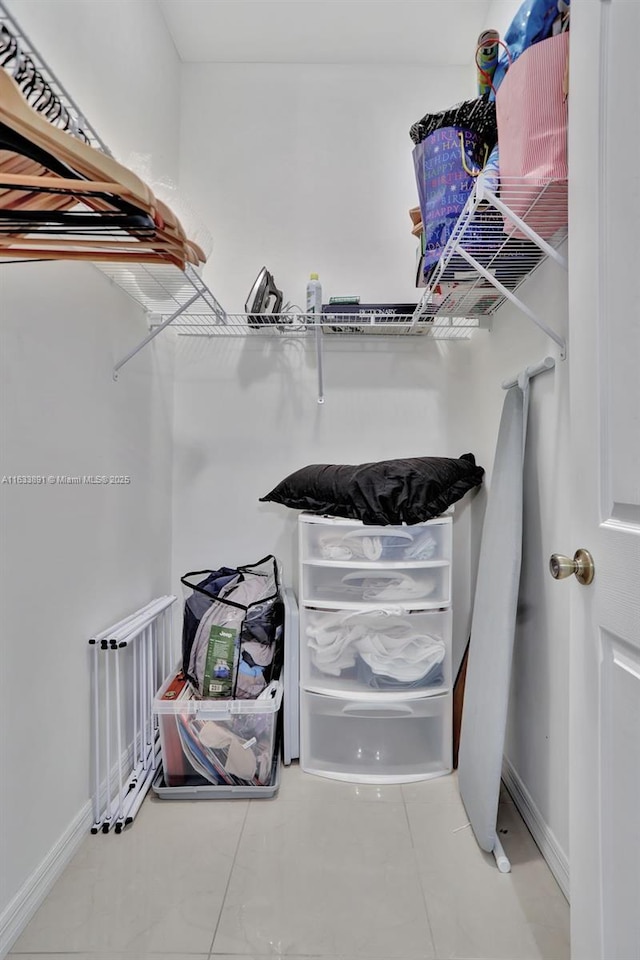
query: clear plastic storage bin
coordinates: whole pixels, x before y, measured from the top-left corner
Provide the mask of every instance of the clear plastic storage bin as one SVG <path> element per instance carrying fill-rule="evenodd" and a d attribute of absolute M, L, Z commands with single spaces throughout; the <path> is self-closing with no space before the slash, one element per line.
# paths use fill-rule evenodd
<path fill-rule="evenodd" d="M 335 698 L 301 690 L 301 767 L 308 773 L 351 782 L 410 782 L 444 775 L 452 770 L 452 705 L 450 695 L 401 702 L 385 700 L 363 701 Z"/>
<path fill-rule="evenodd" d="M 305 689 L 330 695 L 360 699 L 382 696 L 404 699 L 444 693 L 451 688 L 451 609 L 391 613 L 380 610 L 322 610 L 303 607 L 301 611 L 300 632 L 300 680 Z"/>
<path fill-rule="evenodd" d="M 240 786 L 261 786 L 271 782 L 278 713 L 282 702 L 283 688 L 280 681 L 272 681 L 257 700 L 237 700 L 195 699 L 190 686 L 177 669 L 167 680 L 154 699 L 154 712 L 158 717 L 165 785 L 169 787 L 207 785 Z"/>

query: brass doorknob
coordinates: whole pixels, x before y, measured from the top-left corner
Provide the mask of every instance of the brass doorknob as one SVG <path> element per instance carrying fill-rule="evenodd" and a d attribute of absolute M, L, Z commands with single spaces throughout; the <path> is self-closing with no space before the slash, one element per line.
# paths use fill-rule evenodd
<path fill-rule="evenodd" d="M 585 549 L 577 549 L 572 560 L 570 557 L 559 554 L 553 554 L 549 561 L 549 567 L 551 574 L 554 579 L 563 579 L 574 574 L 579 583 L 583 585 L 588 585 L 593 581 L 595 573 L 595 568 L 592 555 Z"/>

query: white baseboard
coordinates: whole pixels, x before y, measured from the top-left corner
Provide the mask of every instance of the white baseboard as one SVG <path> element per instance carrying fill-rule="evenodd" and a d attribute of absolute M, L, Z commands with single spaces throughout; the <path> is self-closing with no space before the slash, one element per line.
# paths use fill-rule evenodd
<path fill-rule="evenodd" d="M 0 915 L 0 960 L 6 955 L 29 921 L 45 898 L 60 875 L 73 856 L 83 838 L 88 835 L 94 821 L 92 801 L 88 801 L 6 908 Z M 104 811 L 108 797 L 114 797 L 118 788 L 119 778 L 119 769 L 117 761 L 113 763 L 109 778 L 102 781 L 98 789 L 99 799 L 98 809 Z M 123 754 L 121 765 L 127 781 L 133 765 L 134 746 L 132 742 Z"/>
<path fill-rule="evenodd" d="M 0 916 L 0 958 L 4 958 L 11 948 L 49 892 L 53 885 L 73 856 L 82 840 L 87 836 L 92 820 L 91 802 L 87 802 L 52 848 L 5 909 Z"/>
<path fill-rule="evenodd" d="M 516 806 L 567 900 L 569 901 L 569 860 L 553 833 L 546 823 L 521 778 L 508 759 L 503 757 L 502 778 Z"/>

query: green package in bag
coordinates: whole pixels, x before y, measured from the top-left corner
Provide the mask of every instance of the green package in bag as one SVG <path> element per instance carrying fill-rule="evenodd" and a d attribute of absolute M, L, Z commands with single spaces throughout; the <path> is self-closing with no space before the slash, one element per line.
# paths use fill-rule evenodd
<path fill-rule="evenodd" d="M 223 699 L 232 697 L 233 687 L 233 678 L 236 650 L 236 640 L 237 632 L 235 628 L 213 625 L 210 630 L 204 675 L 203 690 L 203 696 Z"/>

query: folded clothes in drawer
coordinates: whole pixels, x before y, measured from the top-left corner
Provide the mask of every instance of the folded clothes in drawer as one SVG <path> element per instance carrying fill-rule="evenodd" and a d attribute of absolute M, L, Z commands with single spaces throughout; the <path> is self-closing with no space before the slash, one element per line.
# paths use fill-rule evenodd
<path fill-rule="evenodd" d="M 303 609 L 301 624 L 301 680 L 306 687 L 340 695 L 372 693 L 376 691 L 399 692 L 416 691 L 416 695 L 424 695 L 426 691 L 441 692 L 450 686 L 451 678 L 450 655 L 450 610 L 392 614 L 380 610 L 366 611 L 328 611 Z"/>
<path fill-rule="evenodd" d="M 343 522 L 331 525 L 308 522 L 302 525 L 301 555 L 303 560 L 315 561 L 322 560 L 375 562 L 389 563 L 434 560 L 450 560 L 451 554 L 450 540 L 451 523 L 424 524 L 404 526 L 369 526 L 354 522 L 348 523 Z"/>
<path fill-rule="evenodd" d="M 333 603 L 337 605 L 370 603 L 381 605 L 400 603 L 419 606 L 438 606 L 450 602 L 450 568 L 446 563 L 400 569 L 385 568 L 349 570 L 338 566 L 326 566 L 303 564 L 303 598 L 305 602 Z"/>

